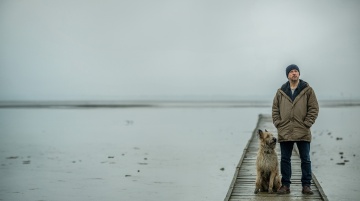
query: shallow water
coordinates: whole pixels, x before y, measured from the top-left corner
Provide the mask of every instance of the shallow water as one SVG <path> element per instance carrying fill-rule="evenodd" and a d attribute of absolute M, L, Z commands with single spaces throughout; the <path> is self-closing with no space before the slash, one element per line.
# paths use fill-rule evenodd
<path fill-rule="evenodd" d="M 0 200 L 150 200 L 190 200 L 223 200 L 230 184 L 237 164 L 245 146 L 256 126 L 259 113 L 271 113 L 270 108 L 143 108 L 47 109 L 21 109 L 0 109 L 0 178 Z M 359 195 L 359 162 L 360 149 L 358 145 L 360 135 L 356 128 L 360 112 L 360 107 L 351 107 L 347 108 L 323 108 L 313 130 L 312 156 L 313 170 L 330 200 L 355 200 Z M 337 163 L 346 163 L 338 166 Z"/>
<path fill-rule="evenodd" d="M 343 107 L 339 108 L 321 108 L 319 116 L 312 129 L 313 133 L 313 141 L 311 146 L 313 171 L 321 184 L 324 191 L 328 198 L 335 201 L 340 200 L 358 200 L 360 196 L 360 162 L 359 158 L 360 154 L 360 131 L 358 127 L 360 120 L 360 107 Z"/>
<path fill-rule="evenodd" d="M 1 109 L 1 129 L 0 156 L 1 170 L 0 197 L 4 200 L 143 200 L 222 200 L 225 196 L 243 149 L 256 125 L 258 113 L 268 112 L 266 108 L 158 108 L 122 108 L 118 109 Z"/>

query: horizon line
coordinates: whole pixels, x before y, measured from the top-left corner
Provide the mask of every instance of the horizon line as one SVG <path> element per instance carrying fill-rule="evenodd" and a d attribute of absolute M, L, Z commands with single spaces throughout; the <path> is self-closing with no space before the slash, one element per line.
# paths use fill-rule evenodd
<path fill-rule="evenodd" d="M 0 100 L 0 109 L 3 108 L 124 108 L 145 107 L 149 108 L 151 107 L 155 108 L 176 107 L 271 107 L 272 101 L 268 100 L 253 100 L 249 99 L 227 100 L 215 100 L 217 99 L 209 100 L 210 99 L 202 100 L 152 100 L 147 100 L 18 100 L 8 101 Z M 325 100 L 318 100 L 320 107 L 347 107 L 360 106 L 360 99 L 351 100 L 349 99 L 329 99 Z"/>

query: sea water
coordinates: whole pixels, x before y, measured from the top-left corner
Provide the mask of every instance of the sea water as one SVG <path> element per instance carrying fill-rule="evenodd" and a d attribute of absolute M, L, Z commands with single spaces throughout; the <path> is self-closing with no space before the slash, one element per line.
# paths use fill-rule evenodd
<path fill-rule="evenodd" d="M 271 114 L 271 107 L 156 107 L 142 108 L 133 107 L 129 108 L 14 108 L 0 109 L 0 200 L 110 200 L 182 200 L 223 200 L 229 187 L 237 164 L 247 143 L 255 128 L 259 114 Z M 360 107 L 342 107 L 340 108 L 324 108 L 320 110 L 319 118 L 313 128 L 313 140 L 311 149 L 313 170 L 330 200 L 353 200 L 359 196 L 359 163 L 360 149 L 358 145 L 360 133 L 357 129 L 357 123 L 360 118 Z"/>

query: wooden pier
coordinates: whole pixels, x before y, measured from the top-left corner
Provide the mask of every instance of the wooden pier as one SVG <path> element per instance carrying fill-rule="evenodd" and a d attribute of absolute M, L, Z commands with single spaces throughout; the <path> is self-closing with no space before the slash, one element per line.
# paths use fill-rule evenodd
<path fill-rule="evenodd" d="M 248 142 L 243 152 L 243 154 L 238 164 L 227 194 L 224 201 L 242 201 L 247 200 L 261 201 L 265 200 L 269 201 L 274 200 L 287 200 L 291 201 L 295 200 L 299 201 L 304 200 L 308 201 L 311 200 L 328 200 L 314 174 L 312 176 L 312 180 L 311 187 L 314 193 L 313 195 L 302 195 L 301 174 L 301 162 L 295 146 L 291 159 L 292 168 L 291 189 L 291 193 L 283 195 L 269 194 L 266 192 L 259 192 L 258 194 L 254 194 L 256 175 L 256 168 L 255 166 L 259 143 L 257 135 L 258 129 L 267 130 L 277 136 L 277 131 L 272 123 L 272 119 L 270 115 L 266 115 L 260 114 L 257 125 L 253 132 L 251 139 Z M 276 147 L 279 160 L 280 163 L 280 149 L 278 143 Z"/>

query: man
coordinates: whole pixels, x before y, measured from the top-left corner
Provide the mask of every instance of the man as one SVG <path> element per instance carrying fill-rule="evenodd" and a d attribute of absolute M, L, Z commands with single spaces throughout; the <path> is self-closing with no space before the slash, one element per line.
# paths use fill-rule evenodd
<path fill-rule="evenodd" d="M 278 140 L 280 144 L 281 154 L 281 163 L 282 185 L 277 194 L 286 194 L 290 193 L 291 175 L 291 157 L 294 144 L 295 142 L 300 153 L 302 175 L 301 180 L 303 188 L 302 191 L 303 194 L 314 194 L 310 187 L 312 176 L 310 154 L 311 133 L 310 128 L 314 124 L 319 112 L 319 108 L 316 96 L 313 89 L 309 85 L 308 83 L 300 79 L 300 71 L 298 65 L 293 64 L 286 67 L 286 75 L 289 80 L 278 89 L 273 101 L 272 112 L 273 123 L 277 129 L 278 133 Z"/>

